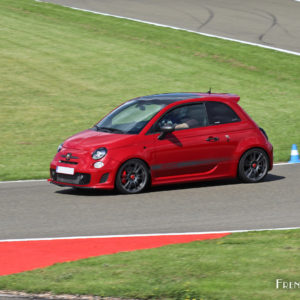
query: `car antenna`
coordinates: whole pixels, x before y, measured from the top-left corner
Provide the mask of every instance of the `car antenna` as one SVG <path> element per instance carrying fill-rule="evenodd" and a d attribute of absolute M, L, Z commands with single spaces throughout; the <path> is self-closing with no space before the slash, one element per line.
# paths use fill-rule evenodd
<path fill-rule="evenodd" d="M 211 88 L 210 86 L 208 93 L 209 94 L 211 94 Z"/>

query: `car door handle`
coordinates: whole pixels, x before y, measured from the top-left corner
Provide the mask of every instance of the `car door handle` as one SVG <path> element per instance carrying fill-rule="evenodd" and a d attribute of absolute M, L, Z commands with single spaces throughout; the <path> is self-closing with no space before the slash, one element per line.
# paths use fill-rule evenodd
<path fill-rule="evenodd" d="M 207 138 L 206 141 L 213 142 L 217 141 L 220 139 L 217 137 L 213 137 L 211 136 Z"/>

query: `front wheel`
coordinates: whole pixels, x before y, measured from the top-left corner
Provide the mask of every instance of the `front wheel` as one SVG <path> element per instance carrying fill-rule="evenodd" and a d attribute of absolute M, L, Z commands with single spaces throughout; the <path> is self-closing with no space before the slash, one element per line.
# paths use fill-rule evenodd
<path fill-rule="evenodd" d="M 268 156 L 264 150 L 259 148 L 253 148 L 244 153 L 240 160 L 238 170 L 239 178 L 243 181 L 249 183 L 255 183 L 260 181 L 264 179 L 268 172 L 269 166 L 269 160 Z"/>
<path fill-rule="evenodd" d="M 120 168 L 117 173 L 116 180 L 116 187 L 118 191 L 124 194 L 133 194 L 141 192 L 146 188 L 149 182 L 150 177 L 147 165 L 142 161 L 138 159 L 131 159 L 124 163 Z"/>

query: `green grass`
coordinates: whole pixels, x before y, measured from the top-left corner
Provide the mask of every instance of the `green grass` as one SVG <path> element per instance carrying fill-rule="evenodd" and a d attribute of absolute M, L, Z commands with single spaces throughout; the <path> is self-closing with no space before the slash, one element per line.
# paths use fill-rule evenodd
<path fill-rule="evenodd" d="M 271 231 L 234 234 L 221 239 L 195 242 L 186 244 L 172 245 L 154 249 L 120 253 L 112 255 L 96 257 L 78 261 L 59 264 L 46 268 L 18 274 L 0 277 L 0 289 L 24 291 L 36 293 L 45 292 L 90 295 L 111 296 L 127 298 L 149 299 L 213 299 L 217 300 L 232 299 L 242 300 L 269 299 L 291 300 L 300 298 L 300 289 L 276 289 L 276 279 L 287 281 L 300 282 L 300 230 L 291 230 L 289 231 Z"/>
<path fill-rule="evenodd" d="M 288 161 L 292 142 L 300 145 L 300 100 L 300 57 L 274 51 L 165 28 L 161 28 L 145 24 L 82 12 L 30 0 L 0 0 L 0 129 L 0 180 L 5 180 L 48 177 L 49 164 L 55 153 L 58 145 L 69 136 L 92 125 L 118 104 L 133 97 L 155 93 L 185 91 L 207 91 L 211 86 L 214 92 L 229 92 L 239 94 L 242 99 L 240 103 L 259 125 L 266 129 L 275 148 L 275 161 Z"/>

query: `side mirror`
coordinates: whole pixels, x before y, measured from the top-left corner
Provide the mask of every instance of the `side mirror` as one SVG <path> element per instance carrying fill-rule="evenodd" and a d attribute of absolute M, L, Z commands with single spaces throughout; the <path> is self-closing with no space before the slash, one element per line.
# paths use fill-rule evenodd
<path fill-rule="evenodd" d="M 158 137 L 159 140 L 163 139 L 166 134 L 169 133 L 173 132 L 175 130 L 175 126 L 173 124 L 169 125 L 171 124 L 168 124 L 161 126 L 160 129 L 161 132 L 159 136 Z"/>

